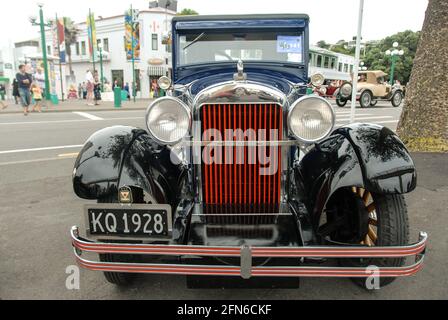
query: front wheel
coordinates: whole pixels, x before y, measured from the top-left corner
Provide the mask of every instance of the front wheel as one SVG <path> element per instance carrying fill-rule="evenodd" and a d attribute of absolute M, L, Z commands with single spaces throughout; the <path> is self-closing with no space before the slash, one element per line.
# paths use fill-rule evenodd
<path fill-rule="evenodd" d="M 403 98 L 403 96 L 401 92 L 395 92 L 393 96 L 391 101 L 394 108 L 395 107 L 399 107 L 401 105 Z"/>
<path fill-rule="evenodd" d="M 347 105 L 347 100 L 345 100 L 339 97 L 338 98 L 337 96 L 336 101 L 337 106 L 341 107 L 345 107 L 346 103 Z"/>
<path fill-rule="evenodd" d="M 377 105 L 378 101 L 376 100 L 372 100 L 371 104 L 370 105 L 371 107 L 375 107 Z"/>
<path fill-rule="evenodd" d="M 354 244 L 359 244 L 370 247 L 377 246 L 404 246 L 408 244 L 409 240 L 409 226 L 406 203 L 403 195 L 392 195 L 374 194 L 362 188 L 347 188 L 339 191 L 333 198 L 330 210 L 327 210 L 327 221 L 344 221 L 330 236 L 331 240 L 341 243 Z M 348 267 L 361 267 L 365 268 L 372 266 L 380 268 L 395 267 L 402 267 L 405 263 L 405 258 L 345 258 L 338 261 L 341 266 Z M 393 282 L 396 278 L 385 277 L 381 278 L 381 274 L 379 281 L 380 286 L 385 286 Z M 367 278 L 352 278 L 352 281 L 359 286 L 366 288 L 366 282 Z"/>
<path fill-rule="evenodd" d="M 371 104 L 373 99 L 372 95 L 369 91 L 365 91 L 361 94 L 360 99 L 360 104 L 362 108 L 365 108 L 370 107 Z"/>

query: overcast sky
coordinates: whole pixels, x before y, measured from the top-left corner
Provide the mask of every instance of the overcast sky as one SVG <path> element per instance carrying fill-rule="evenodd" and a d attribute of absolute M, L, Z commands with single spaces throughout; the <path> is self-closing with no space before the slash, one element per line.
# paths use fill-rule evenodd
<path fill-rule="evenodd" d="M 321 40 L 334 43 L 341 39 L 350 39 L 356 34 L 359 0 L 232 0 L 179 0 L 179 10 L 186 8 L 191 8 L 202 14 L 238 14 L 261 13 L 305 13 L 309 15 L 311 21 L 310 28 L 311 44 Z M 130 0 L 124 1 L 102 0 L 42 0 L 38 1 L 30 0 L 10 0 L 4 1 L 0 15 L 0 47 L 5 46 L 10 41 L 15 42 L 32 38 L 38 36 L 36 27 L 32 27 L 28 20 L 28 16 L 37 16 L 38 12 L 37 2 L 43 3 L 45 16 L 52 19 L 57 12 L 59 16 L 68 16 L 78 22 L 84 21 L 90 7 L 96 16 L 100 15 L 105 17 L 123 13 L 132 2 L 134 8 L 147 9 L 149 1 L 145 0 Z M 364 40 L 375 40 L 408 29 L 415 31 L 421 30 L 428 0 L 365 0 L 363 35 Z"/>

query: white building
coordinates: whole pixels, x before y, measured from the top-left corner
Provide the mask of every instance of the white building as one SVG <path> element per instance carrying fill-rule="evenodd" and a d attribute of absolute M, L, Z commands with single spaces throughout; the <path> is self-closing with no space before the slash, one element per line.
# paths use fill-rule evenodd
<path fill-rule="evenodd" d="M 309 68 L 309 73 L 312 74 L 316 73 L 320 73 L 324 75 L 326 79 L 333 80 L 340 80 L 351 81 L 351 74 L 353 71 L 355 63 L 355 59 L 353 56 L 337 53 L 330 50 L 325 49 L 318 47 L 312 46 L 310 47 Z"/>
<path fill-rule="evenodd" d="M 171 59 L 171 46 L 162 44 L 162 40 L 171 32 L 171 19 L 177 13 L 163 8 L 150 8 L 152 9 L 140 11 L 138 19 L 140 23 L 140 61 L 135 62 L 137 93 L 137 98 L 150 98 L 150 84 L 153 79 L 157 79 L 163 75 L 171 75 L 172 70 Z M 133 81 L 132 68 L 132 63 L 127 61 L 124 42 L 125 34 L 125 18 L 124 14 L 106 18 L 95 18 L 97 43 L 103 46 L 103 76 L 110 84 L 117 80 L 121 86 L 127 83 L 131 86 Z M 77 85 L 85 81 L 86 69 L 92 70 L 93 66 L 89 52 L 89 42 L 86 22 L 76 24 L 80 31 L 77 43 L 71 46 L 73 78 L 67 77 L 66 88 L 72 84 Z M 95 64 L 95 68 L 101 76 L 101 67 L 98 59 Z M 47 33 L 47 48 L 52 42 L 52 35 Z M 69 75 L 69 67 L 67 63 L 65 72 Z M 49 54 L 52 55 L 51 48 Z"/>

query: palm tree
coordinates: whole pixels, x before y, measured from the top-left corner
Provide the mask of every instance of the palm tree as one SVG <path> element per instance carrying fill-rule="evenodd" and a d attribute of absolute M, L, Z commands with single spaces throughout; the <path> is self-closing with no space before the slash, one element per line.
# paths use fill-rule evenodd
<path fill-rule="evenodd" d="M 71 45 L 76 44 L 79 33 L 79 30 L 71 18 L 67 17 L 64 17 L 63 20 L 64 20 L 65 38 L 66 49 L 66 53 L 68 57 L 68 61 L 70 73 L 70 77 L 73 77 L 74 73 L 72 67 L 72 58 Z"/>
<path fill-rule="evenodd" d="M 439 152 L 448 151 L 448 83 L 445 79 L 447 74 L 446 61 L 448 61 L 448 47 L 446 43 L 446 36 L 448 32 L 448 2 L 444 0 L 429 0 L 427 11 L 416 55 L 413 63 L 413 67 L 406 95 L 406 101 L 398 127 L 398 134 L 410 150 L 417 151 L 430 151 Z"/>

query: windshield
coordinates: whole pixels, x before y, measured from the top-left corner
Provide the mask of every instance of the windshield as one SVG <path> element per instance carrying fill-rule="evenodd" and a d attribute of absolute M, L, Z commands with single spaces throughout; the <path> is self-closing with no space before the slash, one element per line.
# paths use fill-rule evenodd
<path fill-rule="evenodd" d="M 178 57 L 178 65 L 185 65 L 242 60 L 245 61 L 263 61 L 297 63 L 303 63 L 303 34 L 296 32 L 265 32 L 232 32 L 210 33 L 199 31 L 195 33 L 184 34 L 179 36 Z"/>

